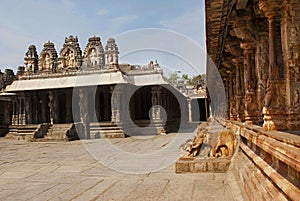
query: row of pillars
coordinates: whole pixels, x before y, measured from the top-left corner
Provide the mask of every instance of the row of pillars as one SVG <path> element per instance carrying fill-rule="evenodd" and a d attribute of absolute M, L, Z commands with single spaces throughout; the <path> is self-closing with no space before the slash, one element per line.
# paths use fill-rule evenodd
<path fill-rule="evenodd" d="M 65 100 L 67 104 L 63 105 L 59 105 L 59 94 L 56 94 L 55 91 L 48 91 L 50 92 L 40 95 L 42 96 L 33 95 L 32 98 L 23 95 L 12 102 L 12 125 L 24 125 L 32 123 L 38 123 L 42 122 L 44 123 L 48 121 L 52 124 L 59 122 L 60 115 L 59 112 L 58 107 L 65 107 L 66 117 L 66 122 L 72 121 L 72 93 L 66 92 Z M 110 93 L 112 94 L 111 109 L 111 122 L 117 123 L 121 123 L 121 112 L 126 108 L 122 108 L 121 99 L 123 93 L 126 92 L 119 90 L 114 90 L 114 86 L 110 86 Z M 85 122 L 89 121 L 88 112 L 89 114 L 88 108 L 89 98 L 88 94 L 89 92 L 87 88 L 81 88 L 78 90 L 79 102 L 79 106 L 81 121 Z M 159 121 L 161 117 L 160 107 L 157 105 L 162 105 L 161 92 L 161 87 L 157 86 L 153 86 L 151 89 L 151 93 L 153 109 L 152 112 L 152 117 L 154 121 Z M 172 101 L 169 101 L 169 104 L 172 104 Z M 105 94 L 106 100 L 107 98 Z"/>
<path fill-rule="evenodd" d="M 228 103 L 229 108 L 227 116 L 232 120 L 244 121 L 248 123 L 254 123 L 259 124 L 263 122 L 267 131 L 275 128 L 274 124 L 271 120 L 269 113 L 269 109 L 272 99 L 274 99 L 274 84 L 279 78 L 279 67 L 277 63 L 277 46 L 275 25 L 276 11 L 277 7 L 268 1 L 264 2 L 260 1 L 260 9 L 264 11 L 266 17 L 268 22 L 268 34 L 265 36 L 261 35 L 256 39 L 249 37 L 249 32 L 254 32 L 255 27 L 247 32 L 243 33 L 243 26 L 246 24 L 237 21 L 236 27 L 239 31 L 237 37 L 241 38 L 240 46 L 243 50 L 243 59 L 239 58 L 233 50 L 235 56 L 232 60 L 235 66 L 235 72 L 229 71 L 226 79 L 225 86 L 228 99 L 227 105 Z M 262 52 L 256 52 L 259 44 L 264 42 L 264 41 L 268 36 L 268 57 L 269 57 L 267 69 L 261 69 L 266 72 L 266 77 L 261 77 L 257 71 L 264 67 L 254 61 L 256 56 L 261 56 Z M 262 91 L 261 86 L 258 86 L 257 91 L 254 91 L 255 86 L 255 82 L 263 83 L 264 87 L 264 92 Z M 260 65 L 256 68 L 254 65 Z M 235 91 L 233 86 L 235 83 Z M 263 119 L 261 113 L 263 112 Z"/>

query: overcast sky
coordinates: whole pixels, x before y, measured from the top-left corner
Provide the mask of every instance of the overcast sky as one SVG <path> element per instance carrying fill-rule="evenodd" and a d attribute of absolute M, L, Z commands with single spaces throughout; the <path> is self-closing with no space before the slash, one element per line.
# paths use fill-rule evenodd
<path fill-rule="evenodd" d="M 120 49 L 121 63 L 142 64 L 146 64 L 149 60 L 153 60 L 157 59 L 161 65 L 174 71 L 179 70 L 183 73 L 196 74 L 205 72 L 204 65 L 204 54 L 197 49 L 200 47 L 204 50 L 205 38 L 204 0 L 94 0 L 0 0 L 0 68 L 2 72 L 6 68 L 17 69 L 17 66 L 23 65 L 25 52 L 32 43 L 37 46 L 38 55 L 43 48 L 43 44 L 49 40 L 55 43 L 56 51 L 59 52 L 64 42 L 65 37 L 71 35 L 78 36 L 82 52 L 87 44 L 88 38 L 94 35 L 100 36 L 104 46 L 108 37 L 115 37 L 118 45 Z M 149 28 L 153 31 L 153 27 L 158 34 L 151 34 L 146 37 L 152 37 L 151 40 L 159 41 L 160 47 L 153 46 L 142 50 L 141 40 L 148 40 L 143 37 L 135 40 L 130 36 L 137 31 L 143 33 Z M 122 52 L 123 49 L 129 49 L 124 41 L 131 38 L 129 42 L 136 45 L 135 47 L 140 50 L 135 53 Z M 189 61 L 192 59 L 181 55 L 188 53 L 194 57 L 200 58 L 196 61 Z M 163 45 L 163 51 L 155 51 L 152 49 L 161 49 Z M 163 34 L 159 34 L 161 28 Z M 168 41 L 168 39 L 172 38 L 173 41 Z M 189 41 L 192 43 L 186 42 L 181 41 Z"/>

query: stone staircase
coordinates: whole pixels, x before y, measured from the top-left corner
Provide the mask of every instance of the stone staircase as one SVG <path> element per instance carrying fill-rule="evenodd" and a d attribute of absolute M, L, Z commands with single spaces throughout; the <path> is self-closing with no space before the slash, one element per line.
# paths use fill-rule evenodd
<path fill-rule="evenodd" d="M 38 124 L 30 124 L 28 125 L 13 125 L 9 126 L 9 131 L 7 135 L 5 137 L 6 139 L 23 140 L 32 141 L 34 138 L 34 136 L 39 126 Z"/>
<path fill-rule="evenodd" d="M 69 123 L 67 124 L 58 124 L 50 125 L 46 135 L 43 136 L 43 138 L 38 138 L 37 141 L 62 141 L 75 140 L 67 136 L 68 131 L 72 126 L 73 125 Z"/>
<path fill-rule="evenodd" d="M 111 122 L 91 122 L 90 125 L 90 137 L 91 139 L 106 138 L 124 138 L 125 136 L 124 132 L 115 124 Z"/>

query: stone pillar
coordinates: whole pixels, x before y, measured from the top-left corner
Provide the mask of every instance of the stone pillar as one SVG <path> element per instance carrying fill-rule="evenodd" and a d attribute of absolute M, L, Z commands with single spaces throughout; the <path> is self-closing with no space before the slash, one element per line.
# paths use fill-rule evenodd
<path fill-rule="evenodd" d="M 269 80 L 277 79 L 278 77 L 278 67 L 276 59 L 277 59 L 276 48 L 276 40 L 275 21 L 275 17 L 276 13 L 274 12 L 267 12 L 266 15 L 267 19 L 268 17 L 269 29 L 269 72 L 268 70 L 269 76 Z"/>
<path fill-rule="evenodd" d="M 50 120 L 50 124 L 53 125 L 55 123 L 56 119 L 55 120 L 56 106 L 56 98 L 53 91 L 49 91 L 49 102 L 48 104 L 49 108 Z"/>
<path fill-rule="evenodd" d="M 26 115 L 27 123 L 30 124 L 32 123 L 32 111 L 31 104 L 30 104 L 32 100 L 31 100 L 30 96 L 28 96 L 24 99 L 26 100 L 25 103 L 25 107 Z"/>
<path fill-rule="evenodd" d="M 241 71 L 242 61 L 241 59 L 237 58 L 235 59 L 233 59 L 233 61 L 235 65 L 235 76 L 236 74 L 235 81 L 235 107 L 237 118 L 236 116 L 237 121 L 244 121 L 243 101 L 243 90 L 241 80 L 242 75 L 240 71 Z"/>
<path fill-rule="evenodd" d="M 230 118 L 230 104 L 229 89 L 229 81 L 227 76 L 225 79 L 224 77 L 224 83 L 226 98 L 226 105 L 227 111 L 226 109 L 226 114 L 225 118 L 228 119 Z"/>
<path fill-rule="evenodd" d="M 254 70 L 254 64 L 251 58 L 254 52 L 255 44 L 251 42 L 245 41 L 244 40 L 241 44 L 241 48 L 244 49 L 244 75 L 245 95 L 245 119 L 246 123 L 254 123 L 257 117 L 256 111 L 257 109 L 256 96 L 254 89 L 255 87 L 255 83 L 253 78 L 253 74 L 252 70 Z"/>
<path fill-rule="evenodd" d="M 281 7 L 280 3 L 276 1 L 259 1 L 259 8 L 263 11 L 264 11 L 266 17 L 268 21 L 269 33 L 268 31 L 269 41 L 269 61 L 268 74 L 268 78 L 265 95 L 264 99 L 264 103 L 263 112 L 264 116 L 263 120 L 264 120 L 263 126 L 264 130 L 276 130 L 276 127 L 274 122 L 273 121 L 271 107 L 270 108 L 271 103 L 275 97 L 274 96 L 274 90 L 275 92 L 274 86 L 277 79 L 278 81 L 279 75 L 279 71 L 277 61 L 277 49 L 276 45 L 277 43 L 276 39 L 275 20 L 277 10 Z"/>
<path fill-rule="evenodd" d="M 258 34 L 258 42 L 256 52 L 256 64 L 257 84 L 257 95 L 258 111 L 263 111 L 265 92 L 267 87 L 268 73 L 268 67 L 269 69 L 268 60 L 268 53 L 269 55 L 268 46 L 268 34 L 269 33 L 265 32 L 262 32 Z M 262 115 L 258 120 L 260 126 L 261 124 L 262 126 L 263 120 Z M 261 29 L 265 28 L 266 31 L 267 31 L 267 27 L 261 25 Z"/>
<path fill-rule="evenodd" d="M 153 121 L 159 121 L 163 120 L 161 118 L 161 113 L 160 109 L 161 103 L 161 96 L 160 98 L 161 92 L 161 87 L 159 86 L 153 86 L 152 88 L 151 86 L 152 102 L 152 117 Z"/>
<path fill-rule="evenodd" d="M 25 112 L 24 102 L 24 98 L 22 97 L 18 99 L 19 104 L 18 113 L 18 125 L 26 125 Z"/>
<path fill-rule="evenodd" d="M 17 110 L 17 102 L 15 99 L 12 103 L 13 107 L 12 121 L 12 125 L 18 125 L 18 121 Z"/>
<path fill-rule="evenodd" d="M 188 103 L 188 114 L 189 120 L 188 118 L 189 122 L 192 122 L 192 106 L 191 105 L 192 99 L 189 98 L 187 99 Z"/>
<path fill-rule="evenodd" d="M 66 121 L 67 123 L 71 123 L 72 121 L 72 92 L 68 91 L 67 93 L 66 91 Z"/>
<path fill-rule="evenodd" d="M 230 112 L 230 120 L 235 120 L 236 115 L 235 110 L 234 92 L 233 88 L 234 88 L 233 76 L 233 72 L 231 70 L 229 73 L 229 96 L 230 106 L 229 110 Z"/>
<path fill-rule="evenodd" d="M 111 118 L 111 122 L 116 123 L 120 123 L 121 120 L 120 117 L 121 104 L 120 103 L 121 91 L 120 91 L 116 89 L 115 91 L 114 86 L 111 86 L 110 89 L 110 93 L 112 94 L 111 103 L 111 111 L 112 115 Z"/>
<path fill-rule="evenodd" d="M 122 92 L 123 97 L 122 95 L 122 102 L 127 105 L 122 105 L 121 110 L 121 116 L 122 124 L 126 124 L 126 123 L 130 122 L 131 115 L 130 102 L 131 98 L 133 94 L 131 94 L 131 86 L 125 86 Z M 131 100 L 134 101 L 134 98 Z"/>
<path fill-rule="evenodd" d="M 79 104 L 80 110 L 81 122 L 83 123 L 84 127 L 84 136 L 86 139 L 90 139 L 90 122 L 88 112 L 88 96 L 87 89 L 81 88 L 79 90 Z"/>
<path fill-rule="evenodd" d="M 46 103 L 46 99 L 45 94 L 42 94 L 41 101 L 41 117 L 42 123 L 46 123 L 47 119 L 47 114 L 46 116 L 47 111 L 45 110 L 47 110 L 46 105 L 47 107 Z"/>
<path fill-rule="evenodd" d="M 99 122 L 101 121 L 101 113 L 104 111 L 100 111 L 100 105 L 102 104 L 104 104 L 100 102 L 100 93 L 99 89 L 96 90 L 95 105 L 95 109 L 96 121 Z"/>

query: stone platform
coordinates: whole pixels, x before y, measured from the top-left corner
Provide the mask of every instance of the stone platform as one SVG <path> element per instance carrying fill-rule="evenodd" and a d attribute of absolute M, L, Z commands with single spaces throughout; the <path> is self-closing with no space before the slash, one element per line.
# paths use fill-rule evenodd
<path fill-rule="evenodd" d="M 0 138 L 0 200 L 102 200 L 170 200 L 174 201 L 189 200 L 225 200 L 229 201 L 236 200 L 240 201 L 244 199 L 238 192 L 240 186 L 235 179 L 226 173 L 213 173 L 209 172 L 194 174 L 176 174 L 174 163 L 165 168 L 155 172 L 149 172 L 145 174 L 131 174 L 118 172 L 104 166 L 92 157 L 83 145 L 81 141 L 61 142 L 35 142 L 17 141 Z M 147 140 L 138 139 L 131 137 L 120 139 L 106 139 L 90 140 L 86 143 L 94 144 L 108 140 L 112 144 L 127 152 L 144 153 L 153 152 L 166 146 L 179 134 L 169 134 L 165 136 L 156 136 Z M 107 152 L 107 157 L 113 159 L 117 155 Z M 152 158 L 148 164 L 154 163 L 158 159 Z M 101 147 L 102 151 L 106 151 L 106 147 Z M 184 132 L 178 135 L 184 135 Z"/>
<path fill-rule="evenodd" d="M 191 173 L 210 172 L 224 173 L 228 170 L 231 160 L 228 158 L 206 158 L 204 159 L 192 157 L 186 157 L 182 156 L 176 163 L 175 168 L 176 173 Z"/>

